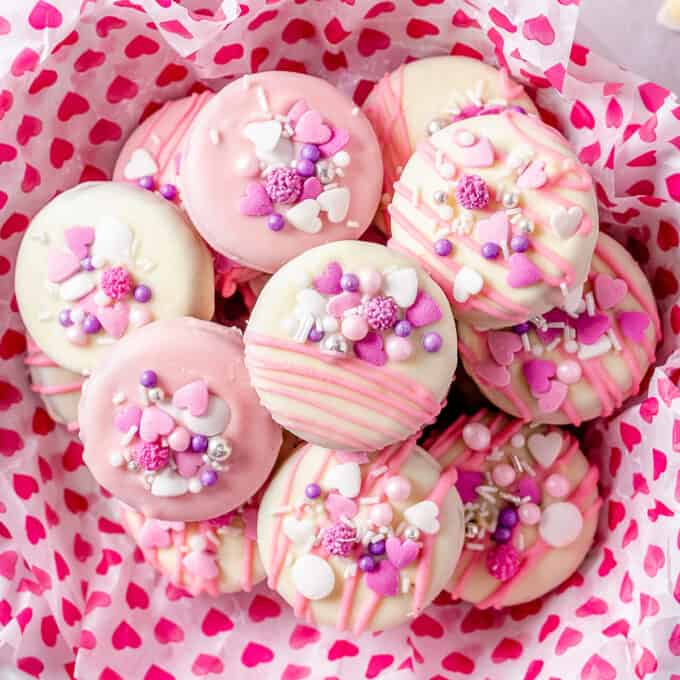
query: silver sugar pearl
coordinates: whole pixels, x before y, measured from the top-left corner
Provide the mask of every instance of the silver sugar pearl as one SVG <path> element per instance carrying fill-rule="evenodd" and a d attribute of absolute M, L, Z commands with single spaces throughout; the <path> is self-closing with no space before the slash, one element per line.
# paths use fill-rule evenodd
<path fill-rule="evenodd" d="M 418 540 L 420 536 L 420 532 L 417 528 L 412 526 L 407 526 L 403 533 L 404 538 L 414 541 Z"/>
<path fill-rule="evenodd" d="M 350 350 L 350 344 L 349 340 L 340 334 L 336 333 L 326 336 L 321 343 L 321 351 L 326 354 L 342 357 L 346 356 Z"/>
<path fill-rule="evenodd" d="M 447 202 L 447 197 L 448 199 L 447 193 L 442 190 L 434 191 L 433 198 L 436 203 L 443 204 Z"/>
<path fill-rule="evenodd" d="M 153 402 L 157 402 L 163 400 L 165 395 L 161 388 L 153 388 L 148 390 L 148 396 L 149 400 Z"/>
<path fill-rule="evenodd" d="M 127 464 L 127 469 L 130 471 L 135 471 L 139 468 L 137 464 L 134 460 L 130 460 Z"/>
<path fill-rule="evenodd" d="M 523 217 L 518 221 L 517 225 L 520 230 L 525 233 L 531 233 L 533 230 L 533 226 L 530 220 L 524 217 Z"/>
<path fill-rule="evenodd" d="M 434 118 L 427 123 L 426 129 L 427 135 L 430 136 L 441 130 L 449 125 L 450 121 L 444 118 Z"/>
<path fill-rule="evenodd" d="M 231 454 L 231 447 L 226 441 L 218 437 L 214 437 L 210 439 L 207 452 L 210 459 L 215 460 L 226 460 Z"/>
<path fill-rule="evenodd" d="M 468 538 L 476 538 L 479 533 L 479 527 L 475 524 L 470 524 L 466 525 L 465 532 L 465 536 Z"/>
<path fill-rule="evenodd" d="M 519 197 L 517 192 L 512 191 L 503 193 L 502 202 L 503 206 L 507 209 L 511 209 L 517 207 L 519 203 Z"/>
<path fill-rule="evenodd" d="M 328 184 L 332 182 L 335 178 L 336 174 L 334 166 L 327 162 L 316 163 L 316 173 L 319 180 L 322 184 Z"/>

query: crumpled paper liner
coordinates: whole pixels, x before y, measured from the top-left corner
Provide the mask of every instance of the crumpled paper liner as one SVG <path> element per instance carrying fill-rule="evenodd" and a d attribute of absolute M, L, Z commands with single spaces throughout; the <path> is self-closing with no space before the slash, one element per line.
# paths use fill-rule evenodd
<path fill-rule="evenodd" d="M 594 680 L 641 677 L 669 678 L 680 656 L 680 535 L 680 427 L 675 416 L 680 353 L 672 355 L 680 326 L 677 203 L 680 199 L 680 104 L 669 92 L 605 62 L 582 45 L 572 44 L 579 5 L 571 0 L 476 2 L 433 0 L 255 1 L 239 7 L 233 0 L 174 3 L 168 0 L 29 1 L 4 6 L 0 27 L 0 499 L 0 658 L 39 678 L 181 680 L 192 677 L 273 678 L 535 678 L 564 677 Z M 296 622 L 289 608 L 263 586 L 246 595 L 189 598 L 147 566 L 114 517 L 113 505 L 82 464 L 80 444 L 62 428 L 54 425 L 29 389 L 22 361 L 26 341 L 13 297 L 13 264 L 22 233 L 32 215 L 56 193 L 82 180 L 108 178 L 121 143 L 140 119 L 164 101 L 255 69 L 304 69 L 332 80 L 361 103 L 377 78 L 407 59 L 441 53 L 462 54 L 505 65 L 534 92 L 545 117 L 567 135 L 595 176 L 605 229 L 626 244 L 647 271 L 664 318 L 665 338 L 648 389 L 618 416 L 587 428 L 587 453 L 600 464 L 606 498 L 598 541 L 582 568 L 556 592 L 540 600 L 495 613 L 449 603 L 445 595 L 409 625 L 361 638 Z"/>

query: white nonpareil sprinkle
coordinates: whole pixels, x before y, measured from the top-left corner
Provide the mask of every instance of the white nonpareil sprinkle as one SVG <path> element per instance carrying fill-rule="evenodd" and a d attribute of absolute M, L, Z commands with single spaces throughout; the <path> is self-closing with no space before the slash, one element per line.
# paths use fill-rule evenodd
<path fill-rule="evenodd" d="M 557 337 L 546 346 L 546 351 L 551 351 L 555 349 L 562 342 L 562 338 L 561 337 Z"/>
<path fill-rule="evenodd" d="M 544 352 L 544 347 L 541 345 L 534 345 L 532 348 L 532 354 L 535 356 L 542 356 Z"/>
<path fill-rule="evenodd" d="M 594 316 L 595 312 L 595 303 L 593 293 L 589 291 L 585 297 L 586 309 L 588 316 Z"/>
<path fill-rule="evenodd" d="M 281 516 L 287 514 L 292 510 L 292 506 L 291 505 L 287 505 L 279 508 L 272 513 L 275 516 Z"/>
<path fill-rule="evenodd" d="M 135 436 L 138 430 L 137 426 L 132 425 L 128 430 L 123 436 L 120 441 L 121 445 L 125 446 L 129 445 L 132 440 Z"/>
<path fill-rule="evenodd" d="M 351 111 L 351 115 L 355 117 L 359 115 L 360 111 L 360 108 L 356 106 L 354 106 Z"/>
<path fill-rule="evenodd" d="M 120 391 L 114 394 L 112 398 L 112 402 L 114 405 L 118 405 L 122 403 L 126 400 L 126 394 Z"/>
<path fill-rule="evenodd" d="M 359 228 L 360 224 L 360 223 L 354 220 L 349 220 L 345 223 L 348 228 L 355 229 Z"/>
<path fill-rule="evenodd" d="M 507 215 L 511 215 L 513 216 L 521 213 L 521 208 L 517 207 L 513 208 L 510 208 L 505 211 Z"/>
<path fill-rule="evenodd" d="M 465 548 L 469 550 L 476 551 L 482 551 L 486 548 L 483 544 L 475 543 L 469 543 L 469 542 L 465 544 Z"/>
<path fill-rule="evenodd" d="M 270 110 L 268 101 L 266 93 L 264 89 L 259 85 L 256 89 L 256 94 L 258 101 L 260 107 L 263 112 L 269 112 Z"/>
<path fill-rule="evenodd" d="M 211 128 L 209 131 L 209 135 L 210 139 L 214 146 L 215 145 L 219 145 L 221 141 L 221 136 L 219 131 L 215 128 Z"/>
<path fill-rule="evenodd" d="M 378 477 L 387 472 L 389 468 L 385 465 L 383 465 L 370 471 L 368 474 L 369 477 Z"/>
<path fill-rule="evenodd" d="M 250 86 L 251 82 L 251 77 L 248 73 L 242 77 L 242 85 L 244 90 L 248 90 Z"/>
<path fill-rule="evenodd" d="M 409 578 L 407 574 L 402 574 L 401 577 L 401 590 L 402 594 L 405 594 L 409 592 L 411 583 Z"/>
<path fill-rule="evenodd" d="M 531 477 L 535 477 L 536 473 L 532 465 L 527 461 L 523 461 L 523 464 L 526 471 Z"/>
<path fill-rule="evenodd" d="M 49 243 L 49 235 L 44 231 L 40 231 L 31 235 L 32 240 L 34 240 L 45 245 Z"/>
<path fill-rule="evenodd" d="M 357 565 L 354 563 L 349 565 L 344 569 L 343 573 L 343 577 L 346 579 L 351 578 L 356 574 L 357 570 Z"/>
<path fill-rule="evenodd" d="M 522 532 L 520 531 L 518 532 L 517 533 L 517 546 L 516 546 L 520 551 L 524 550 L 525 544 L 524 536 Z"/>
<path fill-rule="evenodd" d="M 504 492 L 502 492 L 499 494 L 501 498 L 516 505 L 520 505 L 521 499 L 517 496 L 516 495 Z"/>
<path fill-rule="evenodd" d="M 492 451 L 492 453 L 487 456 L 487 460 L 494 461 L 498 461 L 503 459 L 505 454 L 503 450 L 498 448 L 497 448 Z"/>
<path fill-rule="evenodd" d="M 514 466 L 517 471 L 517 472 L 522 473 L 523 471 L 523 467 L 522 463 L 517 455 L 512 455 L 512 459 Z"/>
<path fill-rule="evenodd" d="M 521 336 L 520 335 L 523 347 L 526 352 L 531 352 L 531 348 L 532 349 L 528 333 L 523 333 Z"/>
<path fill-rule="evenodd" d="M 622 351 L 622 346 L 615 331 L 612 329 L 607 330 L 607 336 L 608 336 L 613 346 L 616 351 Z"/>

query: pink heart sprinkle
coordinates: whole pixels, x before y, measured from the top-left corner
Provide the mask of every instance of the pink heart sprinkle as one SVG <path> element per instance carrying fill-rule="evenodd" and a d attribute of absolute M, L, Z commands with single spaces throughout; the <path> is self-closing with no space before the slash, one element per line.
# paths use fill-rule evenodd
<path fill-rule="evenodd" d="M 341 318 L 344 312 L 350 309 L 357 307 L 361 302 L 361 296 L 359 293 L 343 292 L 330 299 L 327 304 L 326 310 L 329 315 L 337 318 Z"/>
<path fill-rule="evenodd" d="M 465 470 L 459 469 L 455 485 L 463 503 L 474 502 L 477 500 L 477 487 L 485 483 L 485 477 L 481 472 L 472 470 Z"/>
<path fill-rule="evenodd" d="M 595 344 L 606 332 L 610 327 L 610 321 L 607 315 L 603 314 L 596 314 L 590 317 L 587 313 L 583 313 L 575 320 L 575 324 L 578 342 L 587 345 Z"/>
<path fill-rule="evenodd" d="M 387 355 L 384 349 L 384 345 L 383 338 L 374 331 L 370 331 L 363 339 L 354 343 L 354 351 L 357 357 L 362 360 L 377 366 L 384 366 L 387 362 Z"/>
<path fill-rule="evenodd" d="M 156 406 L 144 407 L 141 417 L 139 433 L 141 439 L 146 442 L 155 442 L 159 436 L 164 436 L 170 433 L 175 428 L 175 423 L 172 417 L 157 407 Z"/>
<path fill-rule="evenodd" d="M 108 334 L 117 339 L 123 336 L 129 324 L 130 307 L 127 303 L 118 301 L 112 306 L 102 307 L 98 307 L 96 315 L 102 326 Z"/>
<path fill-rule="evenodd" d="M 337 493 L 330 493 L 327 497 L 324 504 L 327 511 L 332 521 L 336 522 L 340 521 L 342 516 L 344 516 L 349 519 L 353 518 L 358 512 L 358 507 L 356 502 Z"/>
<path fill-rule="evenodd" d="M 327 158 L 332 156 L 342 150 L 348 143 L 350 139 L 349 131 L 339 128 L 332 128 L 332 136 L 329 141 L 323 144 L 319 145 L 319 148 L 323 157 Z"/>
<path fill-rule="evenodd" d="M 532 161 L 517 179 L 517 186 L 526 189 L 536 189 L 544 186 L 547 180 L 547 177 L 545 173 L 545 165 L 544 161 Z"/>
<path fill-rule="evenodd" d="M 556 366 L 553 361 L 538 359 L 532 359 L 525 362 L 522 367 L 523 373 L 533 395 L 536 396 L 549 392 L 550 388 L 550 379 L 556 375 Z"/>
<path fill-rule="evenodd" d="M 388 560 L 383 560 L 378 563 L 377 569 L 371 572 L 365 572 L 366 585 L 372 590 L 383 597 L 392 596 L 396 595 L 399 590 L 399 573 L 397 568 Z"/>
<path fill-rule="evenodd" d="M 386 542 L 386 553 L 388 558 L 392 565 L 398 569 L 404 568 L 413 562 L 417 557 L 420 550 L 419 544 L 409 539 L 402 542 L 397 536 L 390 536 Z"/>
<path fill-rule="evenodd" d="M 520 478 L 518 485 L 518 494 L 520 498 L 529 497 L 531 502 L 538 504 L 540 504 L 542 497 L 541 488 L 534 478 L 528 476 L 524 476 Z"/>
<path fill-rule="evenodd" d="M 506 331 L 490 331 L 487 336 L 487 344 L 492 357 L 499 364 L 503 366 L 508 366 L 513 362 L 515 353 L 522 349 L 522 342 L 520 336 L 514 332 Z"/>
<path fill-rule="evenodd" d="M 265 216 L 271 214 L 273 209 L 271 200 L 262 184 L 255 182 L 251 182 L 246 186 L 245 195 L 240 199 L 239 208 L 241 214 L 249 216 Z"/>
<path fill-rule="evenodd" d="M 67 279 L 80 270 L 80 260 L 77 256 L 70 252 L 63 252 L 55 248 L 51 248 L 48 254 L 48 280 L 53 283 L 59 283 Z"/>
<path fill-rule="evenodd" d="M 489 139 L 485 137 L 481 137 L 474 143 L 466 147 L 462 147 L 459 153 L 461 160 L 461 165 L 471 168 L 491 167 L 494 163 L 494 148 Z"/>
<path fill-rule="evenodd" d="M 203 463 L 202 456 L 194 452 L 175 452 L 174 456 L 178 473 L 185 478 L 190 478 L 197 474 L 198 470 L 202 467 Z"/>
<path fill-rule="evenodd" d="M 95 233 L 93 227 L 73 227 L 65 230 L 64 234 L 66 243 L 70 250 L 80 259 L 85 258 L 88 254 L 88 246 L 92 244 L 95 237 Z"/>
<path fill-rule="evenodd" d="M 474 371 L 476 375 L 481 381 L 494 387 L 507 387 L 510 383 L 510 373 L 506 368 L 490 361 L 479 363 L 475 366 Z"/>
<path fill-rule="evenodd" d="M 154 519 L 147 519 L 144 523 L 140 530 L 138 540 L 141 547 L 146 549 L 157 548 L 166 548 L 170 546 L 171 542 L 170 533 L 161 523 Z"/>
<path fill-rule="evenodd" d="M 538 399 L 538 407 L 541 412 L 546 414 L 555 412 L 561 407 L 567 396 L 568 390 L 568 386 L 560 381 L 553 380 L 547 393 L 540 395 Z"/>
<path fill-rule="evenodd" d="M 322 193 L 323 187 L 321 183 L 317 177 L 308 177 L 304 182 L 302 192 L 299 199 L 299 203 L 307 199 L 315 199 Z"/>
<path fill-rule="evenodd" d="M 300 118 L 305 112 L 309 110 L 307 103 L 303 100 L 298 100 L 290 109 L 287 115 L 288 121 L 294 128 Z"/>
<path fill-rule="evenodd" d="M 180 388 L 175 392 L 171 403 L 178 408 L 183 409 L 188 408 L 192 416 L 199 417 L 205 414 L 208 408 L 209 397 L 207 384 L 202 380 L 197 380 Z"/>
<path fill-rule="evenodd" d="M 117 430 L 123 433 L 127 433 L 131 427 L 139 427 L 142 411 L 140 407 L 136 405 L 131 405 L 124 408 L 117 413 L 114 418 L 114 424 Z"/>
<path fill-rule="evenodd" d="M 318 292 L 328 295 L 338 294 L 342 292 L 342 288 L 340 283 L 343 273 L 341 265 L 336 262 L 330 262 L 326 267 L 323 273 L 314 279 L 314 286 Z"/>
<path fill-rule="evenodd" d="M 486 219 L 478 221 L 476 227 L 476 239 L 479 243 L 484 244 L 489 242 L 498 244 L 502 247 L 507 245 L 509 230 L 509 221 L 506 213 L 502 211 L 498 211 Z"/>
<path fill-rule="evenodd" d="M 514 288 L 523 288 L 540 282 L 543 278 L 540 270 L 534 264 L 526 254 L 522 253 L 515 253 L 508 258 L 509 271 L 507 281 L 508 285 Z"/>
<path fill-rule="evenodd" d="M 561 323 L 571 326 L 573 321 L 563 310 L 556 308 L 543 315 L 544 319 L 549 323 Z M 543 344 L 547 345 L 555 339 L 563 334 L 563 330 L 559 328 L 549 328 L 542 330 L 536 326 L 535 331 L 539 339 Z"/>
<path fill-rule="evenodd" d="M 310 109 L 300 117 L 295 126 L 295 141 L 303 143 L 315 144 L 319 145 L 328 142 L 333 134 L 331 128 L 323 122 L 323 118 L 318 111 Z"/>
<path fill-rule="evenodd" d="M 216 563 L 215 555 L 201 551 L 192 551 L 183 558 L 182 563 L 187 571 L 197 577 L 208 580 L 213 579 L 220 573 Z"/>
<path fill-rule="evenodd" d="M 439 306 L 430 295 L 423 291 L 419 291 L 413 304 L 406 312 L 406 318 L 414 327 L 418 328 L 423 327 L 436 322 L 442 318 L 442 313 Z"/>
<path fill-rule="evenodd" d="M 594 284 L 594 292 L 597 303 L 601 309 L 606 310 L 615 306 L 624 298 L 628 291 L 628 287 L 626 281 L 620 278 L 615 279 L 607 274 L 601 273 L 595 277 Z"/>
<path fill-rule="evenodd" d="M 645 336 L 645 332 L 650 323 L 650 318 L 646 313 L 633 311 L 626 311 L 618 313 L 617 320 L 619 325 L 624 336 L 633 341 L 638 343 L 643 341 Z"/>

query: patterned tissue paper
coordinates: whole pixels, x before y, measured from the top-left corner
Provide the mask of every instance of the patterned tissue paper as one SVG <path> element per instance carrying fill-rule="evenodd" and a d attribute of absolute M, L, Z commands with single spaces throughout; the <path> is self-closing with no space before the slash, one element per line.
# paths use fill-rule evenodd
<path fill-rule="evenodd" d="M 680 437 L 677 336 L 680 331 L 680 231 L 680 103 L 670 91 L 612 65 L 572 39 L 579 12 L 578 0 L 508 2 L 436 0 L 277 1 L 174 3 L 169 0 L 29 0 L 4 4 L 0 11 L 0 517 L 0 656 L 35 678 L 86 678 L 90 680 L 160 680 L 220 677 L 298 680 L 305 678 L 571 678 L 585 680 L 669 678 L 680 665 Z M 377 79 L 409 58 L 451 53 L 503 65 L 533 94 L 544 118 L 564 132 L 594 175 L 605 230 L 626 245 L 648 274 L 660 307 L 665 332 L 656 367 L 642 394 L 613 418 L 592 424 L 584 433 L 586 452 L 601 468 L 605 500 L 597 542 L 583 566 L 556 592 L 531 603 L 496 612 L 451 604 L 445 594 L 409 624 L 382 634 L 358 637 L 295 620 L 290 609 L 263 585 L 245 594 L 193 598 L 157 575 L 122 529 L 111 500 L 86 470 L 77 438 L 52 422 L 29 386 L 24 363 L 26 339 L 13 297 L 13 266 L 20 239 L 32 215 L 56 193 L 82 181 L 109 178 L 120 145 L 134 127 L 164 101 L 225 82 L 244 73 L 268 69 L 304 71 L 329 79 L 362 103 Z"/>

